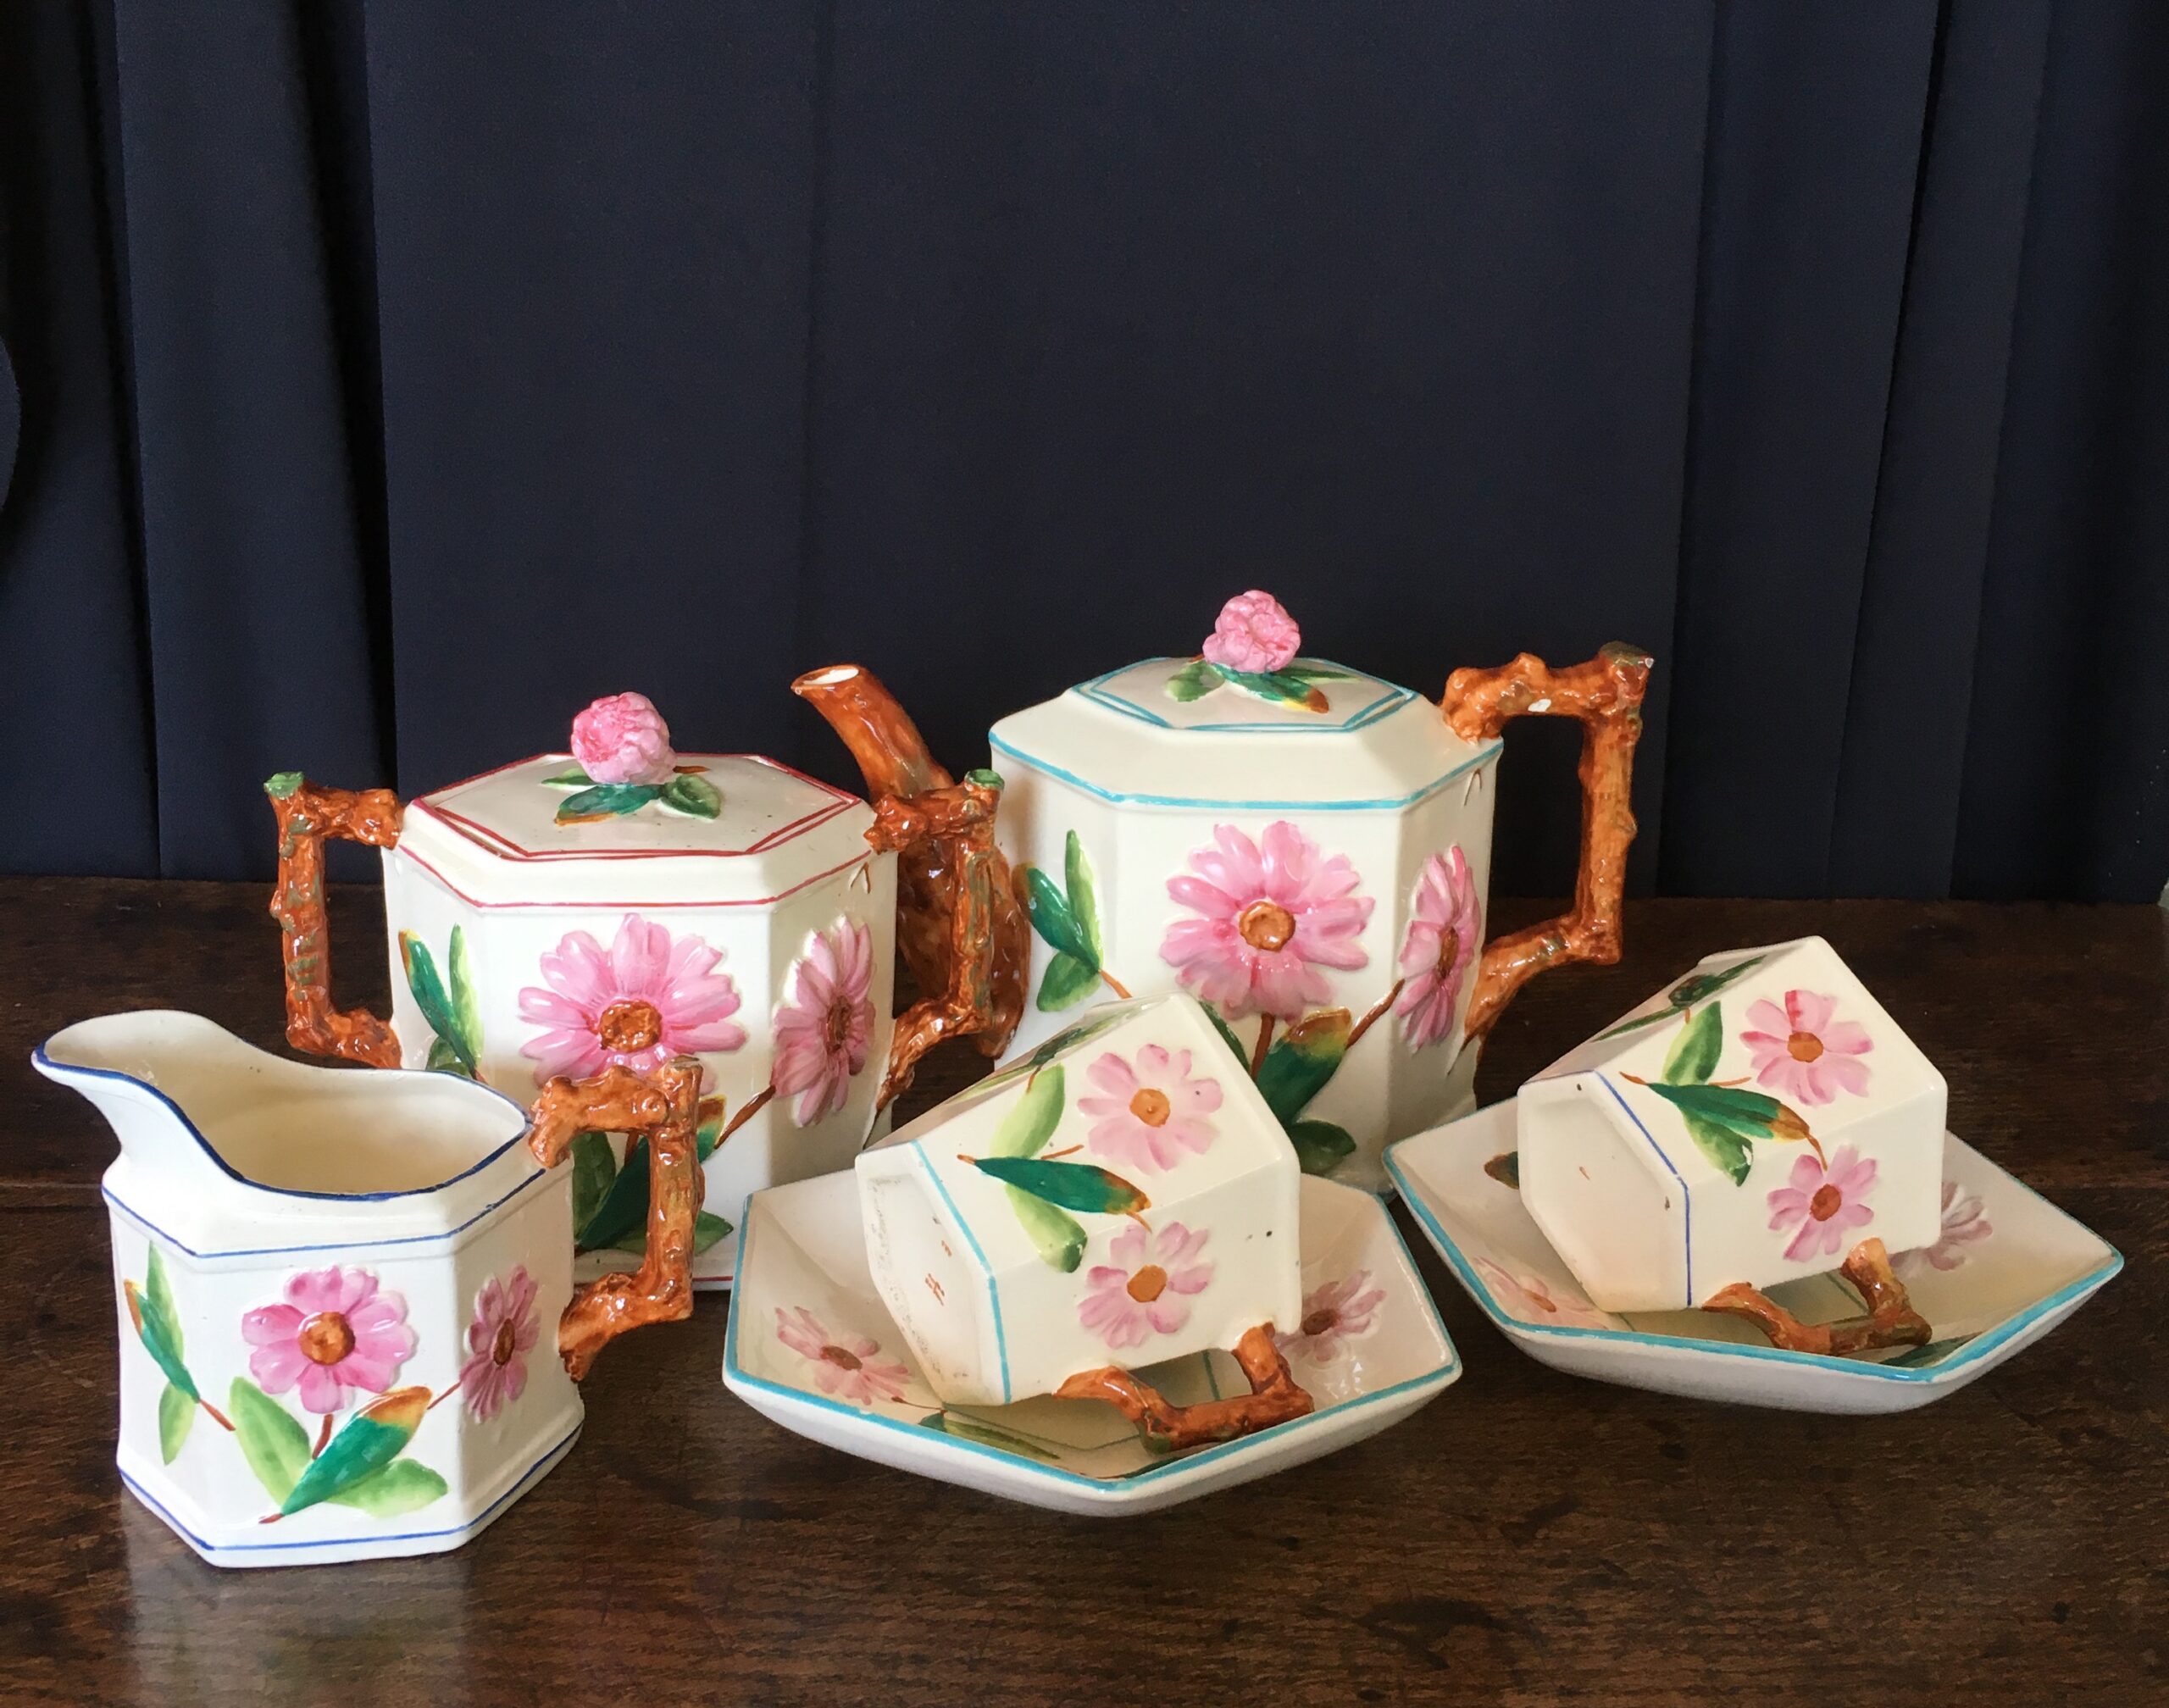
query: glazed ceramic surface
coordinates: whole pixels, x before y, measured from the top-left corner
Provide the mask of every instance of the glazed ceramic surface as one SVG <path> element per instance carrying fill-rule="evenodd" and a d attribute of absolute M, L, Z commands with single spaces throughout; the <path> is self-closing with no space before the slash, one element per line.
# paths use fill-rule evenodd
<path fill-rule="evenodd" d="M 747 1206 L 745 1260 L 732 1299 L 723 1377 L 732 1391 L 784 1428 L 879 1463 L 1053 1510 L 1094 1515 L 1145 1512 L 1300 1464 L 1376 1433 L 1430 1400 L 1460 1374 L 1458 1359 L 1388 1214 L 1368 1195 L 1313 1178 L 1301 1181 L 1301 1317 L 1279 1340 L 1295 1377 L 1317 1400 L 1314 1413 L 1235 1441 L 1171 1455 L 1148 1448 L 1119 1411 L 1097 1400 L 1037 1398 L 1007 1406 L 943 1406 L 875 1286 L 858 1229 L 853 1182 L 843 1174 L 769 1190 Z M 1234 1359 L 1217 1351 L 1150 1366 L 1148 1377 L 1179 1404 L 1243 1390 Z"/>
<path fill-rule="evenodd" d="M 469 1055 L 482 1079 L 525 1104 L 552 1073 L 585 1074 L 613 1061 L 650 1070 L 680 1051 L 703 1062 L 706 1092 L 724 1100 L 703 1128 L 707 1209 L 696 1237 L 695 1284 L 719 1287 L 735 1273 L 736 1209 L 752 1190 L 847 1166 L 872 1126 L 876 1089 L 890 1046 L 896 907 L 893 855 L 873 853 L 864 838 L 874 815 L 865 802 L 764 758 L 741 755 L 678 755 L 721 796 L 714 818 L 680 812 L 658 801 L 586 822 L 558 823 L 558 813 L 578 791 L 574 761 L 559 753 L 533 758 L 415 800 L 383 862 L 397 1032 L 404 1065 L 457 1068 Z M 575 1162 L 582 1274 L 620 1267 L 641 1239 L 638 1180 L 616 1181 L 626 1146 L 617 1139 Z M 857 1014 L 852 1052 L 808 1088 L 768 1095 L 785 1029 L 818 1033 L 838 1001 Z M 719 1151 L 706 1152 L 731 1118 L 745 1117 Z M 465 987 L 472 1002 L 422 1000 Z"/>
<path fill-rule="evenodd" d="M 1942 1185 L 1946 1090 L 1943 1078 L 1821 937 L 1714 955 L 1525 1084 L 1517 1100 L 1521 1190 L 1528 1211 L 1594 1302 L 1612 1312 L 1695 1308 L 1730 1283 L 1761 1288 L 1833 1270 L 1861 1240 L 1878 1237 L 1894 1252 L 1933 1242 Z"/>
<path fill-rule="evenodd" d="M 568 1450 L 580 1427 L 582 1404 L 556 1352 L 555 1328 L 573 1289 L 569 1176 L 544 1172 L 524 1146 L 525 1115 L 504 1095 L 446 1074 L 314 1068 L 265 1055 L 197 1016 L 153 1011 L 87 1022 L 59 1033 L 36 1054 L 38 1070 L 91 1098 L 119 1135 L 123 1152 L 106 1174 L 119 1326 L 119 1470 L 129 1489 L 208 1561 L 226 1567 L 318 1563 L 437 1551 L 456 1546 L 485 1526 Z"/>
<path fill-rule="evenodd" d="M 1544 1363 L 1590 1378 L 1692 1397 L 1818 1412 L 1873 1413 L 1911 1410 L 1968 1384 L 2057 1327 L 2119 1270 L 2122 1258 L 2097 1236 L 1955 1136 L 1946 1135 L 1942 1154 L 1939 1220 L 1929 1243 L 1897 1256 L 1895 1271 L 1933 1327 L 1934 1339 L 1917 1348 L 1844 1358 L 1772 1348 L 1750 1324 L 1706 1312 L 1606 1312 L 1593 1305 L 1527 1212 L 1514 1182 L 1519 1165 L 1513 1105 L 1503 1103 L 1391 1147 L 1387 1167 L 1424 1230 L 1477 1304 L 1521 1349 Z M 1779 1285 L 1772 1296 L 1807 1322 L 1823 1323 L 1857 1315 L 1861 1302 L 1837 1278 L 1825 1275 Z"/>
<path fill-rule="evenodd" d="M 1235 1344 L 1248 1329 L 1299 1316 L 1298 1164 L 1288 1139 L 1227 1042 L 1195 1000 L 1179 995 L 1096 1008 L 1020 1064 L 961 1093 L 859 1156 L 855 1166 L 871 1274 L 932 1389 L 946 1404 L 1000 1405 L 1053 1391 L 1069 1376 L 1105 1366 L 1141 1367 Z"/>

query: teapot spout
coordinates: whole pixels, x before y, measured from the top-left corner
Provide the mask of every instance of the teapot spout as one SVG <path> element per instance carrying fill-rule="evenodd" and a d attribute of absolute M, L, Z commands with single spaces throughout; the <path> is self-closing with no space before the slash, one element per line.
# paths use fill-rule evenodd
<path fill-rule="evenodd" d="M 809 702 L 835 729 L 858 765 L 870 796 L 913 799 L 929 790 L 951 786 L 952 778 L 934 758 L 912 719 L 883 683 L 869 671 L 857 664 L 841 664 L 806 673 L 792 683 L 793 691 Z"/>

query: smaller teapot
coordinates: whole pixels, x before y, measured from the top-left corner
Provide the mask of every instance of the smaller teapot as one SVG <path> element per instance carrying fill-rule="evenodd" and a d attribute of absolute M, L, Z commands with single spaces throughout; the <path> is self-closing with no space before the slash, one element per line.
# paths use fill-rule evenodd
<path fill-rule="evenodd" d="M 253 1048 L 202 1017 L 156 1010 L 88 1020 L 58 1033 L 34 1054 L 36 1069 L 93 1101 L 119 1137 L 121 1155 L 103 1176 L 123 1333 L 118 1463 L 125 1486 L 204 1559 L 220 1567 L 317 1563 L 443 1551 L 473 1537 L 569 1451 L 582 1423 L 579 1379 L 608 1339 L 641 1323 L 687 1317 L 700 1173 L 695 1153 L 700 1063 L 679 1057 L 644 1081 L 623 1068 L 545 1086 L 531 1117 L 501 1093 L 442 1073 L 358 1073 L 291 1062 Z M 571 1171 L 557 1167 L 578 1134 L 600 1128 L 636 1134 L 654 1160 L 641 1268 L 574 1287 Z"/>
<path fill-rule="evenodd" d="M 1576 961 L 1616 961 L 1627 851 L 1635 829 L 1628 794 L 1650 657 L 1624 645 L 1556 671 L 1527 653 L 1497 668 L 1456 670 L 1435 704 L 1409 689 L 1301 652 L 1298 627 L 1272 596 L 1253 590 L 1229 601 L 1199 652 L 1111 670 L 993 725 L 988 783 L 1002 785 L 995 836 L 1011 896 L 978 920 L 1016 1027 L 990 1027 L 985 1041 L 1031 1049 L 1096 1002 L 1188 990 L 1215 1017 L 1286 1131 L 1306 1170 L 1383 1191 L 1383 1145 L 1471 1110 L 1478 1045 L 1517 990 L 1536 973 Z M 1583 724 L 1581 862 L 1571 912 L 1484 942 L 1501 727 L 1523 714 L 1571 717 Z M 840 732 L 874 793 L 907 804 L 935 768 L 911 722 L 870 674 L 848 664 L 813 673 L 793 685 Z M 946 919 L 920 897 L 908 862 L 899 883 L 905 937 L 939 938 Z"/>

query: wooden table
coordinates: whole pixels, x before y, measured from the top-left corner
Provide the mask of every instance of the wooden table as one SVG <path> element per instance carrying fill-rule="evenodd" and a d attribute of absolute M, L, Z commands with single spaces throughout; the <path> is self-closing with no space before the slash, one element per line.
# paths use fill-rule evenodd
<path fill-rule="evenodd" d="M 1539 979 L 1504 1020 L 1484 1067 L 1488 1100 L 1710 950 L 1822 931 L 1950 1076 L 1953 1128 L 2124 1250 L 2127 1270 L 2063 1331 L 1961 1393 L 1913 1415 L 1851 1421 L 1695 1404 L 1576 1380 L 1536 1366 L 1501 1340 L 1406 1228 L 1468 1368 L 1458 1384 L 1401 1428 L 1301 1471 L 1129 1522 L 1062 1518 L 868 1465 L 782 1432 L 730 1398 L 718 1382 L 724 1300 L 612 1348 L 589 1383 L 586 1432 L 572 1456 L 468 1549 L 421 1560 L 253 1573 L 207 1567 L 121 1490 L 113 1464 L 116 1328 L 97 1178 L 114 1144 L 92 1109 L 23 1066 L 33 1043 L 64 1022 L 119 1007 L 189 1006 L 269 1045 L 280 1029 L 274 931 L 253 887 L 92 880 L 0 881 L 0 1057 L 8 1064 L 0 1153 L 0 1700 L 22 1702 L 527 1704 L 539 1700 L 996 1702 L 1537 1701 L 1944 1704 L 2169 1700 L 2169 1393 L 2161 1352 L 2169 1240 L 2169 1008 L 2162 914 L 2150 907 L 1639 901 L 1623 966 Z M 372 897 L 339 896 L 345 992 L 383 1000 Z M 977 1071 L 967 1056 L 925 1076 L 938 1092 Z M 1501 925 L 1534 916 L 1534 904 L 1500 904 Z"/>

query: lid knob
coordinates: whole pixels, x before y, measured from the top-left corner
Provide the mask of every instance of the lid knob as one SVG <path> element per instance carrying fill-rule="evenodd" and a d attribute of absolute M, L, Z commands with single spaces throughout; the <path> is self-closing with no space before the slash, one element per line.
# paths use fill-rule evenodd
<path fill-rule="evenodd" d="M 560 824 L 580 824 L 629 815 L 653 802 L 696 818 L 716 818 L 723 807 L 720 792 L 701 774 L 707 767 L 680 764 L 670 743 L 669 729 L 654 704 L 643 694 L 630 691 L 595 700 L 574 719 L 569 745 L 578 764 L 574 769 L 543 780 L 549 786 L 575 790 L 558 807 L 554 818 Z"/>
<path fill-rule="evenodd" d="M 1281 670 L 1295 659 L 1301 646 L 1301 629 L 1284 607 L 1270 594 L 1254 589 L 1228 599 L 1218 615 L 1213 632 L 1204 642 L 1201 652 L 1207 661 L 1235 671 L 1266 674 Z"/>

